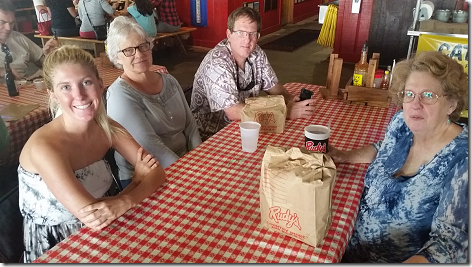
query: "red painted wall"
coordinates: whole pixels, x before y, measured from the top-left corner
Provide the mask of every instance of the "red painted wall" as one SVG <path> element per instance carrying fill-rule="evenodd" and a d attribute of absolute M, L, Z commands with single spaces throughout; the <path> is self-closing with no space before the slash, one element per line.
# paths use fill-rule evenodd
<path fill-rule="evenodd" d="M 358 62 L 360 59 L 361 50 L 364 43 L 368 39 L 373 2 L 375 0 L 361 0 L 360 13 L 351 13 L 352 7 L 352 0 L 340 0 L 339 5 L 335 40 L 333 53 L 335 53 L 346 62 Z"/>
<path fill-rule="evenodd" d="M 293 17 L 293 23 L 296 23 L 307 18 L 315 15 L 319 13 L 319 10 L 318 5 L 321 4 L 322 0 L 308 0 L 303 2 L 294 4 Z"/>
<path fill-rule="evenodd" d="M 213 48 L 217 43 L 226 38 L 227 20 L 230 13 L 245 2 L 250 0 L 207 0 L 207 27 L 197 27 L 198 29 L 191 33 L 192 39 L 192 45 Z M 278 30 L 282 27 L 280 25 L 281 9 L 281 0 L 279 0 L 278 7 L 279 9 L 267 12 L 263 12 L 263 8 L 264 0 L 259 0 L 260 14 L 261 14 L 262 24 L 261 34 L 264 35 Z M 181 20 L 184 24 L 184 26 L 192 26 L 191 23 L 190 0 L 177 0 L 176 5 L 177 11 Z"/>
<path fill-rule="evenodd" d="M 224 0 L 207 0 L 207 27 L 197 27 L 197 30 L 191 33 L 192 45 L 213 48 L 217 43 L 226 38 L 226 34 L 228 11 L 228 1 Z M 176 0 L 176 8 L 180 18 L 184 25 L 185 26 L 196 27 L 191 25 L 190 0 Z"/>

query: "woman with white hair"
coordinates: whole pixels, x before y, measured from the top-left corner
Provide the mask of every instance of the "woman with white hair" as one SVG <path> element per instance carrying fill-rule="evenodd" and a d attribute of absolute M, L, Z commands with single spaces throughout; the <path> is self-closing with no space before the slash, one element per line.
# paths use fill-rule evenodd
<path fill-rule="evenodd" d="M 107 111 L 108 115 L 126 128 L 138 143 L 156 158 L 165 169 L 185 154 L 199 145 L 201 141 L 194 118 L 191 113 L 182 89 L 177 80 L 171 74 L 163 74 L 151 71 L 152 59 L 152 46 L 153 38 L 148 36 L 142 27 L 132 18 L 121 16 L 114 19 L 110 26 L 107 41 L 107 54 L 111 62 L 124 71 L 107 90 Z M 124 188 L 128 183 L 134 168 L 119 153 L 115 152 L 115 157 L 119 172 L 120 180 Z"/>

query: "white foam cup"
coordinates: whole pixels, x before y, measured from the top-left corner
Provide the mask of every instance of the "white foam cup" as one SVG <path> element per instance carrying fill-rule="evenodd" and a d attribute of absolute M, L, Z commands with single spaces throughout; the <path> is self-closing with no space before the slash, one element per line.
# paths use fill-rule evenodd
<path fill-rule="evenodd" d="M 40 78 L 36 79 L 34 79 L 33 82 L 37 90 L 45 90 L 46 88 L 46 86 L 44 80 Z"/>
<path fill-rule="evenodd" d="M 242 122 L 239 124 L 240 128 L 241 136 L 242 151 L 248 152 L 252 152 L 256 151 L 257 147 L 259 132 L 261 126 L 259 123 L 252 121 L 245 121 L 247 122 Z"/>

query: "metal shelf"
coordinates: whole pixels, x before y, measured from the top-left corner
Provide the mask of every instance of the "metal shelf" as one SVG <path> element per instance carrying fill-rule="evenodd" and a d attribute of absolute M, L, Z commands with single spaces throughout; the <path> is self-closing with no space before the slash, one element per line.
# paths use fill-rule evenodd
<path fill-rule="evenodd" d="M 438 35 L 451 37 L 466 38 L 467 40 L 468 36 L 467 34 L 457 34 L 441 33 L 431 32 L 419 31 L 415 31 L 409 30 L 407 33 L 408 36 L 415 36 L 417 37 L 421 35 Z"/>

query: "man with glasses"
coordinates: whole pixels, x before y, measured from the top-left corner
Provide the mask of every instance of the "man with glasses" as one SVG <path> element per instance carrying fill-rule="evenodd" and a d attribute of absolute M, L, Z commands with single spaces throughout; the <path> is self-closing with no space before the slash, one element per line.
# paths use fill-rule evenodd
<path fill-rule="evenodd" d="M 57 45 L 57 41 L 52 39 L 47 42 L 42 49 L 27 37 L 17 31 L 13 31 L 16 22 L 15 13 L 15 6 L 7 0 L 2 0 L 0 3 L 0 43 L 6 45 L 13 59 L 13 60 L 10 64 L 13 74 L 18 78 L 32 79 L 33 77 L 41 75 L 41 69 L 44 58 L 44 54 L 46 54 L 50 51 Z M 4 78 L 5 70 L 3 64 L 5 60 L 6 53 L 0 51 L 0 76 Z"/>
<path fill-rule="evenodd" d="M 297 102 L 298 98 L 293 98 L 282 85 L 278 84 L 278 79 L 263 50 L 256 44 L 260 36 L 261 20 L 260 14 L 252 8 L 246 7 L 240 7 L 233 11 L 228 18 L 227 38 L 216 45 L 205 57 L 195 75 L 190 107 L 197 122 L 202 140 L 205 140 L 235 120 L 241 120 L 240 113 L 245 104 L 245 99 L 252 96 L 258 96 L 261 90 L 270 95 L 283 95 L 287 106 L 287 118 L 292 119 L 313 116 L 315 108 L 313 99 Z"/>

